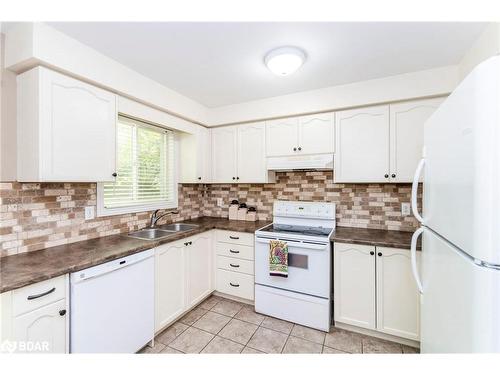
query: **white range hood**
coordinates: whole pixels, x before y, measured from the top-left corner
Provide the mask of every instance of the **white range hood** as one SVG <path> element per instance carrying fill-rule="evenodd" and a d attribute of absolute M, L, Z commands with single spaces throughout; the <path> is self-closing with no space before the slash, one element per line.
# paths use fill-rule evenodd
<path fill-rule="evenodd" d="M 315 155 L 294 156 L 274 157 L 267 157 L 267 169 L 273 171 L 305 170 L 333 170 L 333 154 L 319 154 Z"/>

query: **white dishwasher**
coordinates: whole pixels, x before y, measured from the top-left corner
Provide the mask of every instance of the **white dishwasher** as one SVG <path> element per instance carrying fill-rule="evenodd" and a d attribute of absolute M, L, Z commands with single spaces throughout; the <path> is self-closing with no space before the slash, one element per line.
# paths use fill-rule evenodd
<path fill-rule="evenodd" d="M 135 353 L 154 338 L 154 250 L 151 249 L 77 272 L 71 274 L 70 352 L 75 353 Z"/>

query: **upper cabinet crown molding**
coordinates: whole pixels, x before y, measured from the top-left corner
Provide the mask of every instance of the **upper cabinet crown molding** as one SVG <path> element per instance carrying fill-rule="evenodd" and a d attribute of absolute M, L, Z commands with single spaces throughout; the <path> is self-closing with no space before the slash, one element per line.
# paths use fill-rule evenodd
<path fill-rule="evenodd" d="M 45 181 L 78 182 L 78 181 L 93 182 L 113 181 L 115 169 L 116 98 L 114 94 L 42 67 L 37 67 L 18 76 L 18 100 L 17 167 L 18 181 L 36 182 Z"/>

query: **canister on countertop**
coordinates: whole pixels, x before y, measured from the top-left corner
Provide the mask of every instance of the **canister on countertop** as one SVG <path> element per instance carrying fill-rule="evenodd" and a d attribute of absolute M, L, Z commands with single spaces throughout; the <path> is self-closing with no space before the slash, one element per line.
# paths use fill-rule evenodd
<path fill-rule="evenodd" d="M 246 221 L 257 221 L 257 215 L 256 208 L 254 207 L 249 207 L 247 212 L 246 215 Z"/>
<path fill-rule="evenodd" d="M 245 221 L 248 208 L 247 210 L 247 205 L 244 203 L 240 203 L 238 210 L 237 217 L 238 220 L 242 220 Z"/>
<path fill-rule="evenodd" d="M 232 200 L 229 207 L 229 219 L 232 220 L 238 220 L 238 212 L 239 204 L 238 200 Z"/>

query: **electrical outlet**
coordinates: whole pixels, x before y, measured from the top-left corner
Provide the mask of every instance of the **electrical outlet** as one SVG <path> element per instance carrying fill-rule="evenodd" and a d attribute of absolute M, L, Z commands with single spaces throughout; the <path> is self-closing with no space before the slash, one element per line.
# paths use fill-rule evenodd
<path fill-rule="evenodd" d="M 401 203 L 401 212 L 402 216 L 409 216 L 411 213 L 411 207 L 410 203 L 406 203 L 408 202 L 404 203 Z"/>
<path fill-rule="evenodd" d="M 90 220 L 95 218 L 95 213 L 94 206 L 87 206 L 89 207 L 85 207 L 85 220 Z"/>
<path fill-rule="evenodd" d="M 217 207 L 222 207 L 223 205 L 223 199 L 221 198 L 217 198 Z"/>

